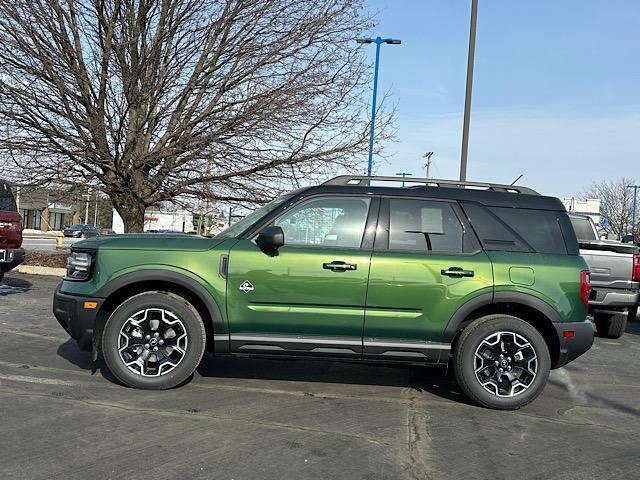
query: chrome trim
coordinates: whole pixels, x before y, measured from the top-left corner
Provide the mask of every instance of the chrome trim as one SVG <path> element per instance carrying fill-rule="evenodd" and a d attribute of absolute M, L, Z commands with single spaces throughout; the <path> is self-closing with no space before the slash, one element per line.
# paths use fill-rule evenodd
<path fill-rule="evenodd" d="M 452 346 L 449 344 L 433 342 L 418 343 L 414 343 L 399 341 L 388 341 L 384 342 L 364 340 L 363 344 L 366 348 L 367 346 L 374 347 L 384 347 L 404 349 L 427 349 L 450 350 Z"/>

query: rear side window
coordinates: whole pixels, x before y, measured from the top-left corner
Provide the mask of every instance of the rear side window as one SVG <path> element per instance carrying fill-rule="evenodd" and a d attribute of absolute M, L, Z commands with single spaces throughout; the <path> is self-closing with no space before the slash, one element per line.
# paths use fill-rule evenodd
<path fill-rule="evenodd" d="M 457 254 L 464 253 L 464 228 L 454 211 L 451 204 L 444 202 L 391 198 L 389 202 L 389 250 L 434 252 Z"/>
<path fill-rule="evenodd" d="M 505 208 L 491 207 L 490 210 L 503 221 L 531 246 L 537 253 L 556 254 L 568 254 L 560 226 L 557 212 L 525 209 Z"/>
<path fill-rule="evenodd" d="M 479 238 L 484 249 L 489 250 L 523 252 L 534 252 L 552 254 L 575 254 L 577 250 L 577 243 L 565 212 L 516 208 L 488 207 L 472 202 L 460 202 Z"/>
<path fill-rule="evenodd" d="M 0 180 L 0 211 L 16 211 L 16 205 L 14 197 L 10 188 L 8 184 Z"/>

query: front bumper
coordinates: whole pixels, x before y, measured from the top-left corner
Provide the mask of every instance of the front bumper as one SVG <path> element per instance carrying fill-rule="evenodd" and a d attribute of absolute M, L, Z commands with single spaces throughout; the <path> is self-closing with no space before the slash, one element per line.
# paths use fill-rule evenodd
<path fill-rule="evenodd" d="M 7 272 L 19 265 L 24 261 L 25 250 L 21 248 L 13 249 L 4 249 L 0 246 L 0 272 Z"/>
<path fill-rule="evenodd" d="M 558 368 L 567 364 L 580 356 L 590 349 L 593 343 L 594 337 L 594 333 L 593 324 L 588 320 L 580 322 L 565 322 L 553 323 L 557 333 L 560 347 L 558 359 L 553 368 Z M 565 332 L 573 332 L 572 337 L 570 333 L 565 334 Z"/>
<path fill-rule="evenodd" d="M 93 333 L 98 313 L 104 299 L 77 296 L 60 293 L 61 283 L 57 288 L 54 295 L 53 308 L 54 315 L 60 324 L 70 336 L 76 340 L 80 349 L 91 352 L 93 343 Z M 92 302 L 96 303 L 95 308 L 85 308 L 85 302 Z"/>

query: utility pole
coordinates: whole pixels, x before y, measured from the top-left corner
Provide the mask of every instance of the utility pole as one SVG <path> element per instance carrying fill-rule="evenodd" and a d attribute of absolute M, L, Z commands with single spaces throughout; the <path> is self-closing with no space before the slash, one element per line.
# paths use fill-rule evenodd
<path fill-rule="evenodd" d="M 631 232 L 634 237 L 634 241 L 635 243 L 636 229 L 636 222 L 637 216 L 636 218 L 637 196 L 637 191 L 640 187 L 640 185 L 628 185 L 627 189 L 628 188 L 634 189 L 633 190 L 633 195 L 632 218 L 632 232 Z"/>
<path fill-rule="evenodd" d="M 423 155 L 423 158 L 425 158 L 424 169 L 425 167 L 426 178 L 430 178 L 430 169 L 432 162 L 432 157 L 434 153 L 435 152 L 428 152 Z"/>
<path fill-rule="evenodd" d="M 477 18 L 478 0 L 472 0 L 471 13 L 469 43 L 466 88 L 463 125 L 460 173 L 460 181 L 466 181 L 469 132 L 470 115 L 472 92 L 475 46 Z"/>
<path fill-rule="evenodd" d="M 88 214 L 89 208 L 90 192 L 90 188 L 87 189 L 87 194 L 83 195 L 83 197 L 86 197 L 85 215 L 84 219 L 84 223 L 87 224 L 88 224 Z"/>
<path fill-rule="evenodd" d="M 400 173 L 396 173 L 396 175 L 401 176 L 402 176 L 403 179 L 407 176 L 412 176 L 412 174 L 407 172 L 398 172 Z M 402 185 L 403 187 L 405 186 L 405 182 L 403 180 Z"/>
<path fill-rule="evenodd" d="M 97 226 L 98 210 L 98 192 L 96 189 L 95 194 L 95 201 L 94 220 L 94 226 L 98 227 Z"/>

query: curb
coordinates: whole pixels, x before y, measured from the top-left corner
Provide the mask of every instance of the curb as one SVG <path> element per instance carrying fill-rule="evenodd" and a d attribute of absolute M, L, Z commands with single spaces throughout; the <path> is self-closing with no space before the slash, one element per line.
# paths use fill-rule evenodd
<path fill-rule="evenodd" d="M 58 276 L 63 277 L 66 273 L 66 268 L 57 268 L 41 266 L 29 265 L 18 265 L 14 270 L 14 271 L 25 274 L 41 275 L 54 276 Z"/>

